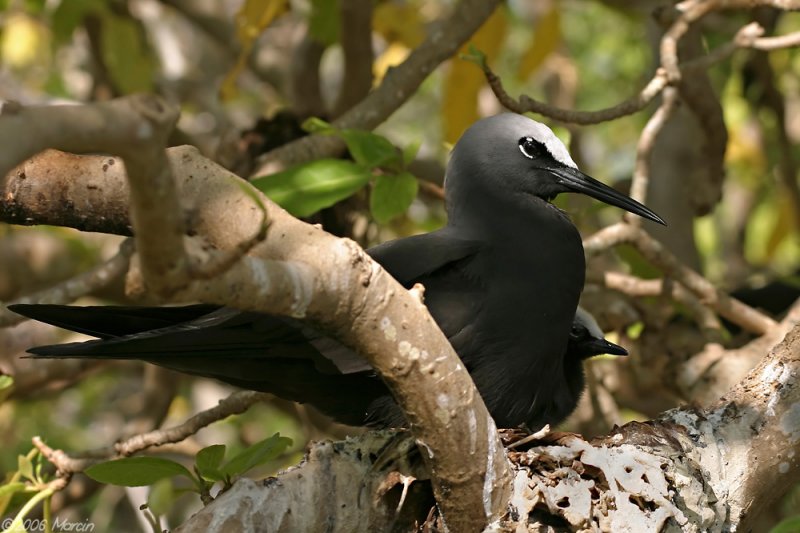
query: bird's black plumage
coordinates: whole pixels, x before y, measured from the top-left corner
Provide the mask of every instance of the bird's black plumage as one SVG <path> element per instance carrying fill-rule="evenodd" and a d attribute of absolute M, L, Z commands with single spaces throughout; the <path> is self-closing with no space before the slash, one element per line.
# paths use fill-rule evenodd
<path fill-rule="evenodd" d="M 470 373 L 499 427 L 511 427 L 524 423 L 533 428 L 560 421 L 574 409 L 583 388 L 582 359 L 601 352 L 624 353 L 622 349 L 604 340 L 598 328 L 576 310 L 584 279 L 584 258 L 580 235 L 565 213 L 549 202 L 561 192 L 581 192 L 662 223 L 660 218 L 642 205 L 578 171 L 564 146 L 546 126 L 520 115 L 506 114 L 481 120 L 466 131 L 455 147 L 445 177 L 448 224 L 438 231 L 385 243 L 368 251 L 402 285 L 424 284 L 426 305 Z M 31 353 L 46 357 L 80 357 L 139 359 L 191 374 L 213 377 L 244 388 L 271 392 L 289 399 L 311 403 L 343 423 L 385 426 L 404 424 L 403 416 L 383 384 L 363 359 L 334 340 L 292 319 L 202 305 L 179 308 L 75 308 L 63 306 L 11 306 L 12 311 L 97 337 L 101 340 L 31 349 Z"/>

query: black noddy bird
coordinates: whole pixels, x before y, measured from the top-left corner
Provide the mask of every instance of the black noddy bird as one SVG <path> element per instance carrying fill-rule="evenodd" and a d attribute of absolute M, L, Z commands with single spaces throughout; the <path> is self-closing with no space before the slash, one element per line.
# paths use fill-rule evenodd
<path fill-rule="evenodd" d="M 579 192 L 662 224 L 663 220 L 648 208 L 578 170 L 564 145 L 547 126 L 521 115 L 503 114 L 478 121 L 465 132 L 454 147 L 445 178 L 447 225 L 437 231 L 387 242 L 367 252 L 407 289 L 420 282 L 425 288 L 425 304 L 468 370 L 498 427 L 539 427 L 560 422 L 572 412 L 583 389 L 582 359 L 600 353 L 626 353 L 623 349 L 606 341 L 590 316 L 576 312 L 584 282 L 585 262 L 581 237 L 565 212 L 550 203 L 560 193 Z M 42 305 L 15 305 L 8 308 L 28 317 L 97 337 L 94 341 L 32 348 L 29 353 L 43 357 L 80 357 L 142 360 L 186 373 L 214 378 L 242 388 L 270 392 L 290 400 L 310 403 L 343 424 L 388 427 L 405 425 L 404 416 L 384 385 L 364 359 L 335 340 L 291 319 L 202 304 L 182 307 L 81 307 Z"/>

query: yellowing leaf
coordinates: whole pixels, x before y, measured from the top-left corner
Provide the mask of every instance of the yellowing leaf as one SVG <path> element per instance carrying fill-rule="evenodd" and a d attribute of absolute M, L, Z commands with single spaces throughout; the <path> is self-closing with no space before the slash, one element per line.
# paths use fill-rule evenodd
<path fill-rule="evenodd" d="M 799 215 L 794 212 L 793 207 L 788 194 L 779 194 L 777 197 L 777 219 L 770 232 L 769 237 L 766 243 L 765 253 L 767 261 L 772 261 L 780 245 L 786 237 L 790 235 L 794 226 L 794 218 Z"/>
<path fill-rule="evenodd" d="M 562 39 L 560 16 L 560 11 L 554 3 L 550 10 L 540 16 L 536 22 L 533 31 L 533 37 L 529 47 L 521 59 L 517 75 L 519 79 L 525 79 L 538 69 L 551 54 L 555 51 Z"/>
<path fill-rule="evenodd" d="M 486 80 L 481 70 L 472 62 L 457 58 L 452 61 L 444 82 L 443 101 L 443 115 L 444 139 L 448 142 L 455 142 L 469 125 L 478 120 L 478 95 Z M 496 57 L 505 39 L 507 24 L 507 15 L 504 8 L 499 8 L 493 14 L 481 27 L 470 42 L 462 48 L 461 53 L 466 53 L 470 44 L 483 53 L 489 61 Z"/>
<path fill-rule="evenodd" d="M 235 65 L 228 73 L 222 83 L 220 91 L 223 100 L 229 99 L 236 95 L 237 91 L 235 84 L 238 77 L 244 67 L 258 36 L 278 17 L 288 11 L 289 7 L 288 0 L 246 0 L 235 17 L 236 22 L 237 36 L 241 45 L 241 49 Z"/>
<path fill-rule="evenodd" d="M 31 65 L 37 61 L 41 61 L 49 45 L 46 30 L 38 21 L 24 14 L 18 13 L 6 16 L 0 49 L 0 53 L 3 63 L 14 68 L 23 68 Z"/>
<path fill-rule="evenodd" d="M 288 10 L 288 0 L 245 0 L 236 17 L 237 35 L 241 44 L 249 50 L 262 31 L 268 27 L 276 18 L 284 13 Z"/>
<path fill-rule="evenodd" d="M 373 85 L 377 86 L 382 80 L 389 68 L 398 65 L 404 61 L 410 52 L 410 48 L 399 42 L 394 42 L 387 47 L 375 60 L 373 64 Z"/>
<path fill-rule="evenodd" d="M 402 3 L 394 2 L 383 2 L 375 7 L 373 15 L 373 30 L 383 36 L 386 41 L 392 44 L 400 43 L 406 48 L 415 48 L 424 40 L 424 24 L 420 17 L 420 11 L 418 7 L 407 2 Z"/>

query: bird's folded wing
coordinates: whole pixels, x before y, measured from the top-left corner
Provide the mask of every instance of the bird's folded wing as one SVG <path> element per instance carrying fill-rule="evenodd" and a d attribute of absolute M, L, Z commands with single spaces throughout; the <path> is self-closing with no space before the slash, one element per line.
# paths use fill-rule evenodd
<path fill-rule="evenodd" d="M 395 279 L 408 288 L 425 277 L 453 263 L 458 262 L 473 255 L 478 252 L 481 246 L 481 242 L 456 237 L 451 230 L 446 228 L 432 233 L 419 235 L 387 242 L 371 248 L 367 252 Z"/>

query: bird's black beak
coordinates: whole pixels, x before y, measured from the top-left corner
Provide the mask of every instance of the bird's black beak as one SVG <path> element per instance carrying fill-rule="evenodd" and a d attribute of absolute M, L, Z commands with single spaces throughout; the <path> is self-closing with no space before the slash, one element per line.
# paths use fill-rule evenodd
<path fill-rule="evenodd" d="M 548 169 L 551 173 L 555 175 L 558 183 L 564 187 L 570 192 L 582 193 L 606 203 L 620 208 L 666 226 L 665 221 L 653 211 L 635 200 L 619 192 L 607 185 L 587 175 L 576 169 L 566 166 Z"/>
<path fill-rule="evenodd" d="M 592 353 L 598 354 L 607 354 L 621 356 L 626 356 L 629 354 L 626 349 L 605 339 L 592 339 L 586 347 L 591 349 Z"/>

